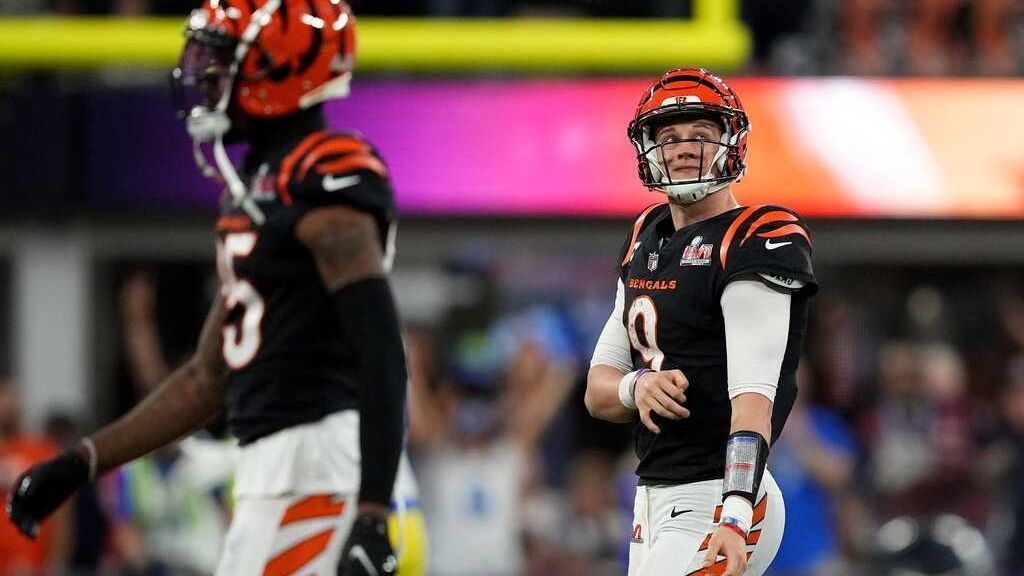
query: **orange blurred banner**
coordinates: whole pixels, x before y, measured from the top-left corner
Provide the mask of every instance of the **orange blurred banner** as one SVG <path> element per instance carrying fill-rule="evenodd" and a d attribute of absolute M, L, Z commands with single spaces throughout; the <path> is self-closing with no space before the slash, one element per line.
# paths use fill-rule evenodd
<path fill-rule="evenodd" d="M 1024 80 L 882 80 L 845 79 L 781 80 L 738 80 L 734 83 L 752 119 L 748 176 L 735 190 L 744 203 L 777 203 L 791 206 L 805 215 L 847 217 L 914 217 L 1021 218 L 1024 210 Z"/>

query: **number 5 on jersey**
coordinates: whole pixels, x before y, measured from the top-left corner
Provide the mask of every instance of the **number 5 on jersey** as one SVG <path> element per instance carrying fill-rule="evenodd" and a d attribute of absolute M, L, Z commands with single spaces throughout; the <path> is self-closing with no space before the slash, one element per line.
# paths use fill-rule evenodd
<path fill-rule="evenodd" d="M 237 306 L 244 308 L 238 325 L 226 323 L 222 328 L 223 341 L 222 354 L 228 366 L 235 370 L 241 369 L 254 358 L 261 344 L 260 324 L 264 314 L 265 306 L 263 299 L 249 282 L 236 276 L 234 270 L 235 259 L 247 257 L 254 248 L 258 238 L 256 233 L 250 232 L 226 234 L 222 240 L 217 240 L 217 262 L 219 275 L 222 281 L 222 294 L 225 299 L 225 308 L 230 311 Z"/>
<path fill-rule="evenodd" d="M 639 352 L 644 362 L 648 363 L 652 370 L 660 371 L 664 358 L 664 353 L 659 349 L 657 341 L 657 330 L 658 314 L 653 299 L 646 295 L 640 295 L 633 300 L 628 311 L 628 334 L 632 347 Z M 642 329 L 643 342 L 638 331 L 638 323 Z"/>

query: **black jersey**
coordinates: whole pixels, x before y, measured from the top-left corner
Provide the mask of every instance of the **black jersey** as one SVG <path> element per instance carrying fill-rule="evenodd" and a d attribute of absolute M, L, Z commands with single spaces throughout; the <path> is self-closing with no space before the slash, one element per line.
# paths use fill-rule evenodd
<path fill-rule="evenodd" d="M 817 290 L 811 263 L 811 246 L 807 226 L 793 211 L 776 206 L 740 207 L 675 231 L 667 203 L 649 207 L 638 218 L 620 256 L 620 276 L 625 288 L 623 322 L 629 335 L 634 366 L 663 370 L 680 369 L 689 381 L 685 404 L 691 416 L 673 421 L 651 413 L 662 433 L 653 435 L 638 419 L 634 422 L 635 449 L 640 461 L 637 471 L 641 484 L 680 484 L 724 477 L 725 445 L 730 429 L 731 405 L 728 394 L 725 330 L 720 300 L 727 283 L 739 279 L 759 279 L 773 288 L 793 293 L 788 341 L 777 390 L 772 421 L 772 440 L 778 437 L 796 395 L 795 374 L 805 326 L 809 297 Z"/>
<path fill-rule="evenodd" d="M 344 345 L 337 317 L 311 252 L 294 236 L 296 224 L 305 213 L 320 206 L 347 205 L 370 213 L 378 223 L 381 242 L 387 250 L 394 212 L 393 196 L 385 166 L 370 145 L 356 135 L 318 131 L 306 137 L 294 147 L 248 163 L 243 176 L 265 221 L 258 225 L 227 195 L 223 198 L 217 228 L 218 268 L 229 313 L 223 324 L 223 357 L 230 370 L 227 392 L 228 421 L 242 444 L 293 425 L 315 421 L 332 412 L 358 406 L 355 354 Z"/>

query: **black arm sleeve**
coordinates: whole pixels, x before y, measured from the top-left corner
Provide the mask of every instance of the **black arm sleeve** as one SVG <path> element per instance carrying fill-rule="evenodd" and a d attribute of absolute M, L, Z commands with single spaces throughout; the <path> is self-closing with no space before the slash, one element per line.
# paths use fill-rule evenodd
<path fill-rule="evenodd" d="M 373 502 L 389 506 L 404 440 L 404 413 L 406 393 L 407 369 L 395 304 L 387 279 L 376 277 L 354 282 L 333 292 L 332 297 L 346 343 L 354 351 L 359 363 L 360 399 L 361 501 Z"/>

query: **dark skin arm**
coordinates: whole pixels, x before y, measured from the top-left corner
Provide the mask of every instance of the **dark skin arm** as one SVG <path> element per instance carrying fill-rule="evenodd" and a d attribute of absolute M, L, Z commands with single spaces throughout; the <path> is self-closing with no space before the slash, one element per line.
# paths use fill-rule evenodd
<path fill-rule="evenodd" d="M 226 313 L 222 298 L 218 294 L 204 323 L 196 351 L 188 361 L 165 378 L 155 390 L 129 412 L 114 422 L 104 427 L 90 437 L 96 447 L 97 457 L 97 472 L 101 473 L 133 460 L 200 429 L 224 409 L 224 387 L 228 371 L 221 355 L 222 338 L 220 328 Z"/>
<path fill-rule="evenodd" d="M 384 275 L 383 253 L 378 236 L 376 222 L 368 213 L 345 206 L 331 206 L 312 210 L 303 217 L 296 226 L 295 235 L 312 253 L 327 290 L 332 291 L 357 281 Z"/>
<path fill-rule="evenodd" d="M 218 297 L 206 321 L 197 350 L 189 361 L 170 375 L 144 400 L 128 413 L 70 449 L 25 471 L 16 479 L 8 496 L 5 508 L 8 517 L 20 532 L 31 538 L 38 536 L 40 523 L 56 511 L 76 490 L 89 481 L 91 473 L 100 474 L 144 455 L 198 429 L 223 409 L 223 393 L 226 371 L 220 356 L 220 325 L 224 316 L 223 303 Z"/>
<path fill-rule="evenodd" d="M 312 253 L 325 286 L 330 293 L 356 281 L 384 276 L 383 255 L 375 220 L 367 213 L 344 206 L 331 206 L 312 210 L 303 217 L 296 226 L 295 235 Z M 360 502 L 358 513 L 382 517 L 387 517 L 389 511 L 387 506 L 371 502 Z"/>

